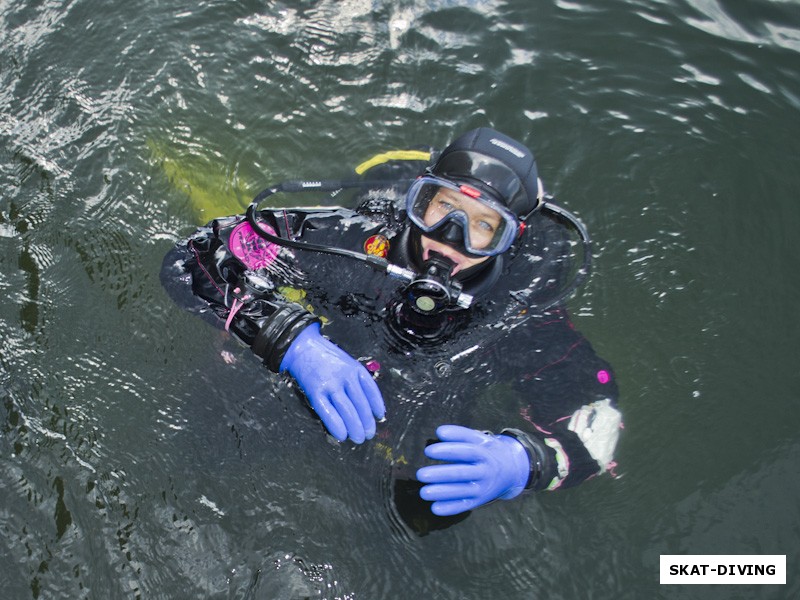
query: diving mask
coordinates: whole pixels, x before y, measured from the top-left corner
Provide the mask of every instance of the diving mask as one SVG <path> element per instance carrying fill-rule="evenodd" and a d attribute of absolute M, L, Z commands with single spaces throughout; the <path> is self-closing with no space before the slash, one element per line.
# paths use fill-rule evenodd
<path fill-rule="evenodd" d="M 520 231 L 520 222 L 516 215 L 489 194 L 475 187 L 465 184 L 460 184 L 432 175 L 425 175 L 414 181 L 407 194 L 406 205 L 409 218 L 419 229 L 430 237 L 436 239 L 455 225 L 459 227 L 463 238 L 463 248 L 469 256 L 496 256 L 509 249 Z M 446 243 L 451 243 L 451 239 L 442 239 Z"/>

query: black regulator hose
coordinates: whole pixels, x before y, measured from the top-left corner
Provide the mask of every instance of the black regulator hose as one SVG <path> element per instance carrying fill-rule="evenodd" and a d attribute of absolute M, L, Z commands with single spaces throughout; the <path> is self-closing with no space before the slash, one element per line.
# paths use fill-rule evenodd
<path fill-rule="evenodd" d="M 592 251 L 591 240 L 588 231 L 581 221 L 572 213 L 566 209 L 554 203 L 552 197 L 547 197 L 544 201 L 541 209 L 565 220 L 576 230 L 583 244 L 583 261 L 575 276 L 572 280 L 556 297 L 541 308 L 548 308 L 564 300 L 575 292 L 588 278 L 591 272 L 592 262 Z"/>
<path fill-rule="evenodd" d="M 326 246 L 283 238 L 267 231 L 259 224 L 256 214 L 259 205 L 267 198 L 275 193 L 286 192 L 290 193 L 308 191 L 336 192 L 348 188 L 367 188 L 379 185 L 384 186 L 387 182 L 367 181 L 352 181 L 323 180 L 319 181 L 288 181 L 266 189 L 259 193 L 252 201 L 246 212 L 246 219 L 257 235 L 270 242 L 290 248 L 341 256 L 367 263 L 371 266 L 396 278 L 409 282 L 416 276 L 414 272 L 392 264 L 382 257 L 330 246 Z"/>

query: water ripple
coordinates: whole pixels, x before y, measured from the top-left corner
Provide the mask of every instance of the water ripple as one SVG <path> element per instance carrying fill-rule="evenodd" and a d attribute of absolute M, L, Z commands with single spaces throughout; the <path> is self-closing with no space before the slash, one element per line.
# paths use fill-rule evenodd
<path fill-rule="evenodd" d="M 759 502 L 743 503 L 740 463 L 726 462 L 711 439 L 765 463 L 754 488 L 791 480 L 792 461 L 768 450 L 775 435 L 793 436 L 792 381 L 777 385 L 779 369 L 791 372 L 794 274 L 782 268 L 780 257 L 791 255 L 797 219 L 795 157 L 778 142 L 793 135 L 800 98 L 795 56 L 800 47 L 796 2 L 731 3 L 720 0 L 633 0 L 605 5 L 581 0 L 464 2 L 455 0 L 274 2 L 260 6 L 204 0 L 177 10 L 157 2 L 0 2 L 0 308 L 0 547 L 7 597 L 227 597 L 452 598 L 562 596 L 642 597 L 652 590 L 652 555 L 736 529 L 728 552 L 744 537 L 790 545 L 797 510 L 773 510 L 778 526 L 752 529 Z M 393 387 L 390 417 L 375 440 L 361 447 L 331 442 L 291 385 L 265 372 L 252 355 L 172 305 L 157 280 L 162 256 L 197 221 L 237 210 L 265 183 L 281 178 L 332 176 L 387 148 L 444 143 L 458 130 L 489 123 L 534 144 L 546 183 L 584 217 L 597 241 L 598 266 L 576 314 L 619 369 L 629 427 L 621 452 L 627 477 L 485 507 L 454 525 L 436 529 L 418 512 L 415 530 L 397 495 L 424 458 L 423 416 L 435 409 L 442 420 L 455 416 L 466 385 L 455 378 L 427 388 L 428 370 Z M 766 394 L 774 413 L 790 415 L 753 436 L 741 411 Z M 697 471 L 716 482 L 709 510 L 698 512 Z M 480 396 L 498 404 L 485 415 L 500 421 L 503 390 L 485 390 Z M 738 529 L 713 515 L 733 503 Z M 771 324 L 782 332 L 766 350 L 762 337 Z M 783 509 L 780 490 L 767 489 L 772 506 Z M 691 448 L 692 470 L 681 462 L 680 448 Z M 745 363 L 762 378 L 733 373 Z M 777 448 L 795 461 L 797 446 Z M 680 450 L 664 456 L 667 441 Z"/>
<path fill-rule="evenodd" d="M 690 17 L 685 18 L 688 24 L 714 36 L 733 41 L 759 45 L 770 45 L 797 52 L 800 51 L 800 23 L 797 23 L 797 13 L 789 8 L 789 3 L 774 2 L 760 5 L 766 12 L 756 16 L 745 7 L 725 6 L 718 0 L 690 0 L 689 4 L 702 15 L 700 18 Z"/>

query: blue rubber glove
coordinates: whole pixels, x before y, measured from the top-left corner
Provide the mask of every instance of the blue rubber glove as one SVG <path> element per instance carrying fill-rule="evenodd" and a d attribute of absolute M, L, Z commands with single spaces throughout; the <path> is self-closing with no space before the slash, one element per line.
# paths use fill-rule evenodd
<path fill-rule="evenodd" d="M 380 390 L 371 375 L 364 366 L 320 334 L 320 325 L 315 323 L 310 325 L 295 338 L 283 358 L 280 367 L 281 372 L 287 371 L 297 382 L 306 395 L 311 406 L 319 416 L 327 429 L 338 441 L 349 439 L 358 444 L 374 437 L 376 430 L 376 419 L 383 419 L 385 412 L 385 406 Z"/>
<path fill-rule="evenodd" d="M 505 435 L 494 435 L 455 425 L 444 425 L 437 428 L 436 434 L 440 441 L 425 448 L 425 455 L 430 458 L 448 463 L 423 467 L 417 471 L 418 481 L 428 484 L 420 489 L 421 499 L 433 501 L 432 512 L 440 516 L 448 516 L 471 510 L 498 498 L 510 499 L 522 493 L 530 474 L 530 460 L 524 447 L 515 438 Z"/>

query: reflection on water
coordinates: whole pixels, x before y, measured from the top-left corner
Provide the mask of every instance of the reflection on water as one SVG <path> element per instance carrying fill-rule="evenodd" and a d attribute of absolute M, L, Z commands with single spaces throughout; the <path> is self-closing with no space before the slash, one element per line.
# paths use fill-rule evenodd
<path fill-rule="evenodd" d="M 333 2 L 256 5 L 203 2 L 179 11 L 156 3 L 76 2 L 0 3 L 0 445 L 0 554 L 6 598 L 181 597 L 301 598 L 488 597 L 667 597 L 654 583 L 660 553 L 784 554 L 797 563 L 796 450 L 796 269 L 791 263 L 800 215 L 797 202 L 800 21 L 794 3 L 775 0 L 741 4 L 708 0 L 596 4 L 584 2 Z M 424 410 L 454 411 L 464 390 L 455 375 L 431 389 L 409 384 L 391 404 L 383 436 L 360 448 L 332 443 L 286 381 L 265 373 L 247 352 L 172 305 L 157 280 L 162 255 L 195 223 L 238 210 L 265 184 L 282 178 L 335 177 L 377 152 L 420 144 L 441 145 L 462 129 L 488 123 L 533 145 L 548 189 L 588 224 L 596 244 L 595 274 L 571 305 L 578 325 L 618 370 L 627 427 L 618 456 L 622 479 L 600 478 L 579 489 L 486 507 L 451 527 L 433 530 L 398 503 L 404 475 L 417 467 Z M 763 591 L 763 598 L 788 598 L 800 590 L 792 575 L 785 589 Z M 482 392 L 502 398 L 502 385 Z"/>

